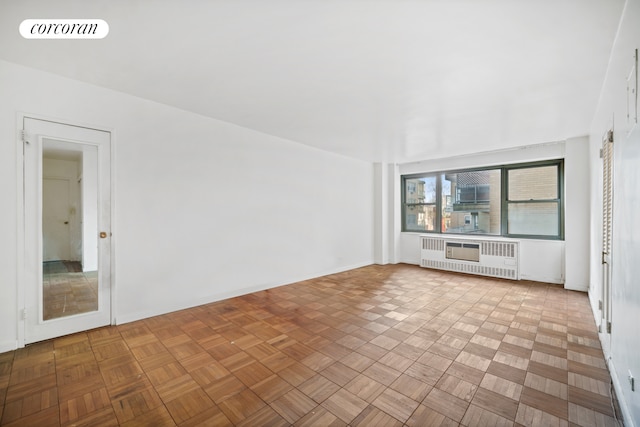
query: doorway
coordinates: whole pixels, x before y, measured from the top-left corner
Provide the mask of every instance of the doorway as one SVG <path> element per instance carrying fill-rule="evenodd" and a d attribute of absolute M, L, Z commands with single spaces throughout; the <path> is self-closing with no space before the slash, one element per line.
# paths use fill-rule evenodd
<path fill-rule="evenodd" d="M 72 191 L 70 188 L 70 179 L 53 177 L 46 177 L 46 167 L 43 178 L 43 206 L 42 210 L 43 234 L 43 259 L 44 263 L 59 260 L 71 260 L 71 237 L 72 227 L 70 224 L 70 216 L 75 216 L 74 207 L 75 203 L 71 202 Z M 48 159 L 45 157 L 42 162 L 46 164 Z M 47 156 L 44 152 L 42 156 Z"/>
<path fill-rule="evenodd" d="M 23 116 L 24 252 L 24 305 L 22 313 L 25 327 L 24 340 L 26 344 L 110 324 L 111 320 L 111 200 L 111 136 L 109 132 Z"/>

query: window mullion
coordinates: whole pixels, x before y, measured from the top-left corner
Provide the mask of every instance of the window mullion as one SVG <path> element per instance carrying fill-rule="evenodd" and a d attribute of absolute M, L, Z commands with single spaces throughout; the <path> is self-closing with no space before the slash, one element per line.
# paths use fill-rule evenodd
<path fill-rule="evenodd" d="M 435 229 L 438 233 L 442 233 L 442 184 L 441 173 L 436 176 L 436 221 L 437 223 Z"/>
<path fill-rule="evenodd" d="M 501 234 L 504 236 L 508 235 L 508 169 L 503 167 L 501 170 Z"/>

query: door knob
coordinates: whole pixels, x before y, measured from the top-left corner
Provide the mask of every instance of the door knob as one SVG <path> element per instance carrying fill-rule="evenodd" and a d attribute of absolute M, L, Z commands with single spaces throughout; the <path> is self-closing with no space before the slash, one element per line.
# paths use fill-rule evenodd
<path fill-rule="evenodd" d="M 105 238 L 107 237 L 107 233 L 105 232 L 100 232 L 99 236 L 101 237 L 99 238 Z"/>

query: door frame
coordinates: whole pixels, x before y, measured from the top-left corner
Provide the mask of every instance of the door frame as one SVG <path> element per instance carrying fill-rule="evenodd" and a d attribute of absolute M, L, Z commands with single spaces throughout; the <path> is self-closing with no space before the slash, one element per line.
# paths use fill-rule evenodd
<path fill-rule="evenodd" d="M 114 177 L 115 165 L 115 130 L 110 127 L 73 120 L 64 119 L 38 114 L 29 113 L 18 111 L 16 117 L 16 174 L 17 190 L 16 204 L 17 208 L 16 249 L 16 302 L 17 348 L 25 347 L 26 333 L 26 323 L 23 313 L 26 303 L 27 284 L 25 279 L 27 275 L 25 263 L 26 238 L 25 227 L 25 186 L 24 177 L 25 167 L 24 145 L 23 138 L 24 120 L 28 118 L 110 133 L 110 163 L 109 167 L 110 177 L 109 181 L 110 185 L 109 196 L 111 200 L 110 207 L 111 226 L 110 247 L 110 311 L 109 316 L 111 325 L 116 325 L 116 295 L 117 291 L 115 269 L 116 226 L 114 221 L 115 215 L 115 181 Z"/>

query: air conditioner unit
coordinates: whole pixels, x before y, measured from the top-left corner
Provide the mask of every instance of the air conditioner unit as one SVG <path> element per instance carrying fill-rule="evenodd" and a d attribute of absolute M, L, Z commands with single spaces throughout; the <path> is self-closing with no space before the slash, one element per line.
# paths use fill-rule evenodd
<path fill-rule="evenodd" d="M 421 248 L 421 267 L 430 268 L 516 280 L 520 280 L 519 271 L 519 242 L 499 240 L 471 238 L 458 238 L 424 236 L 420 237 Z"/>
<path fill-rule="evenodd" d="M 480 261 L 480 245 L 476 243 L 458 242 L 446 241 L 445 244 L 446 251 L 445 256 L 447 259 L 478 262 Z"/>

